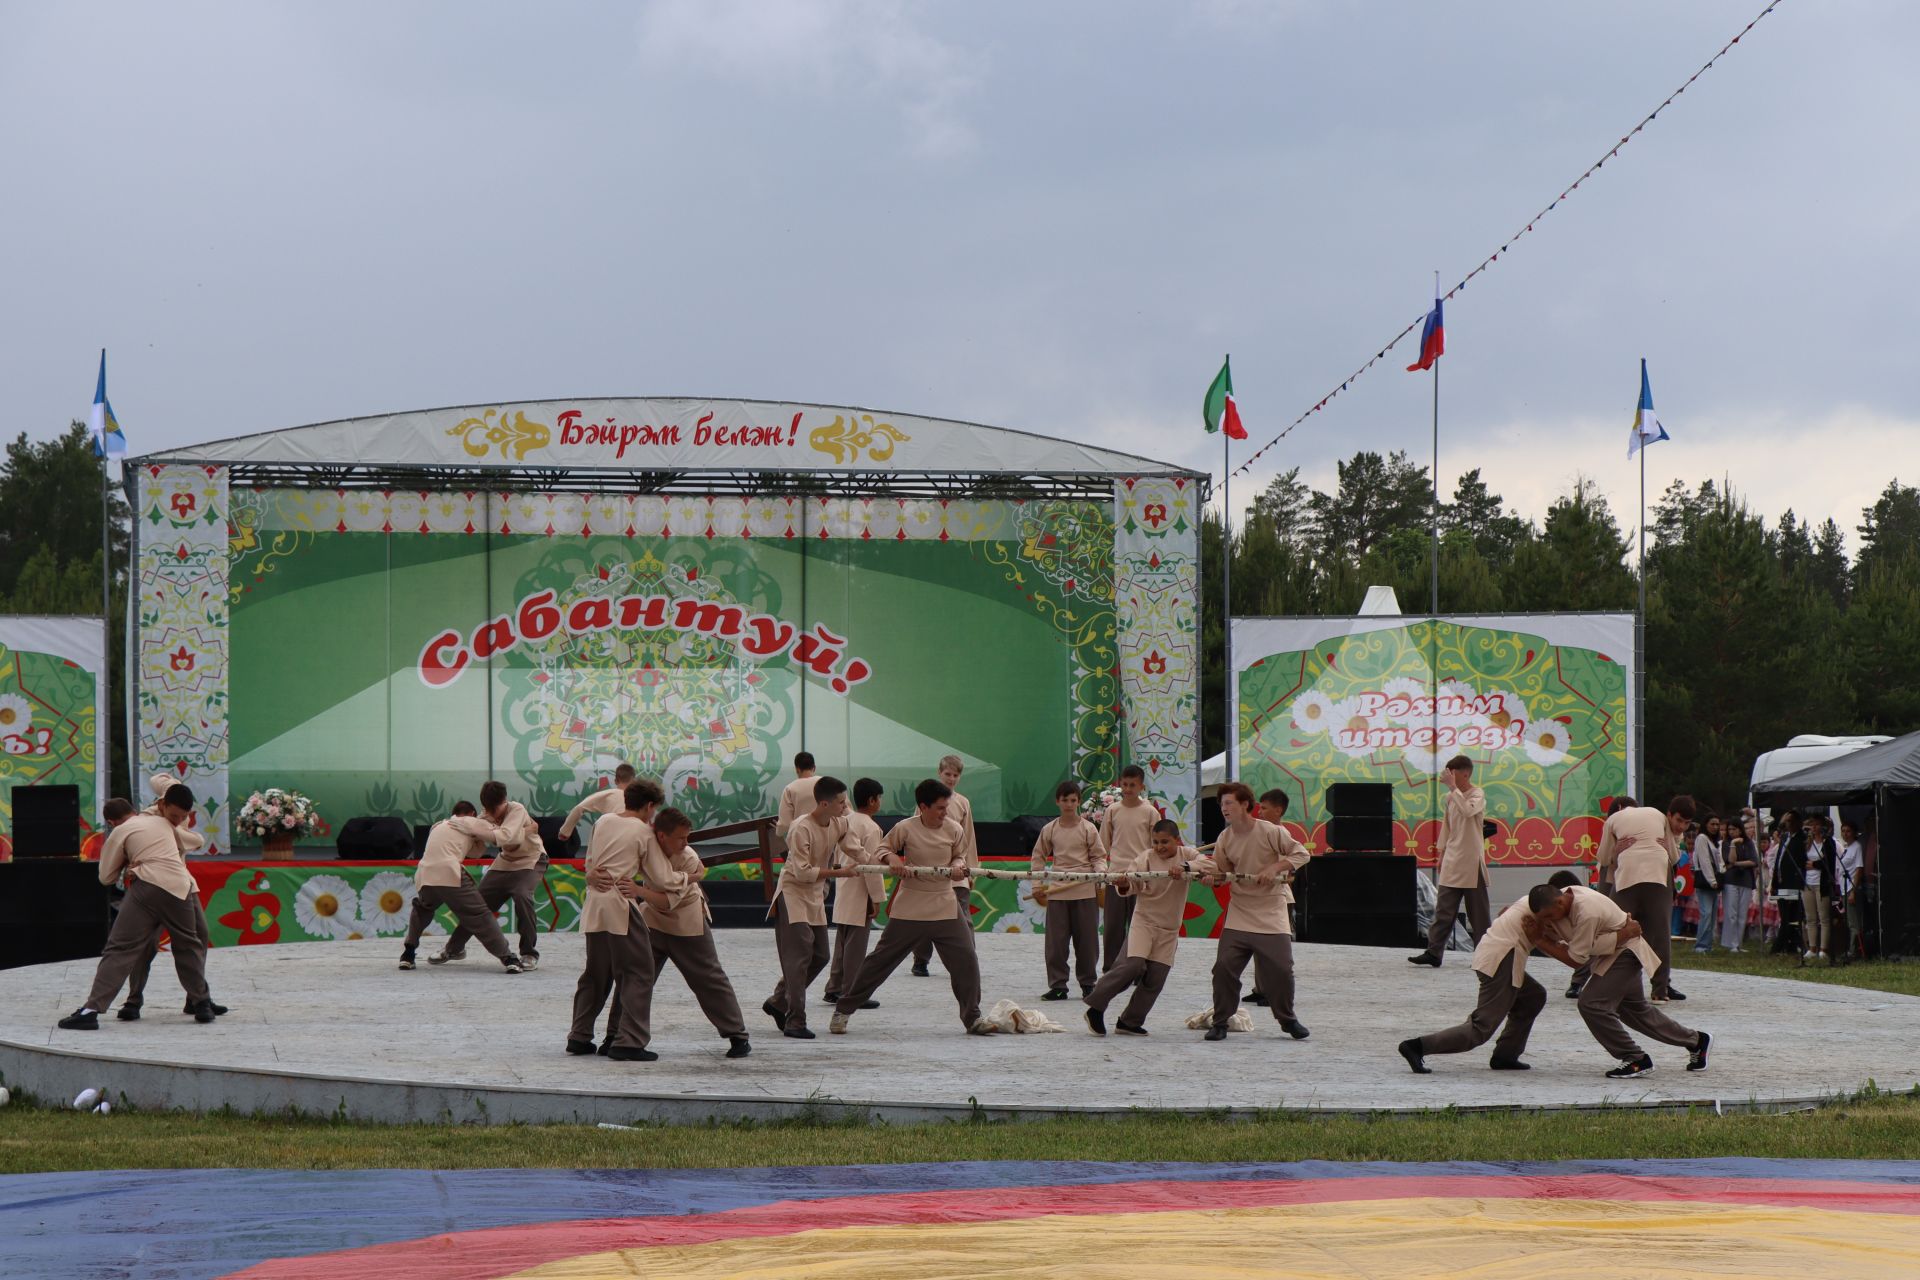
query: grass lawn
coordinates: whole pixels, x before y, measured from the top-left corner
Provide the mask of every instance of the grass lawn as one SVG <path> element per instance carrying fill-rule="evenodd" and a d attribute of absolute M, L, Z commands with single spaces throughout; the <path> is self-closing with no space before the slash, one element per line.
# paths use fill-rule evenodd
<path fill-rule="evenodd" d="M 1695 954 L 1690 942 L 1675 938 L 1671 957 L 1675 968 L 1779 978 L 1892 992 L 1920 997 L 1920 962 L 1893 960 L 1859 961 L 1843 967 L 1832 967 L 1823 962 L 1801 966 L 1798 955 L 1771 955 L 1762 950 L 1746 950 L 1737 956 L 1719 948 L 1703 956 Z"/>

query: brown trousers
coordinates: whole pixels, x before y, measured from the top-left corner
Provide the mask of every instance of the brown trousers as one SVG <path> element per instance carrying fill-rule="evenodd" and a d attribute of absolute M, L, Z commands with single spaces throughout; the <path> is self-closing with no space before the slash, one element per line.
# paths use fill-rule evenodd
<path fill-rule="evenodd" d="M 1480 986 L 1477 1005 L 1466 1021 L 1444 1031 L 1418 1038 L 1422 1053 L 1435 1055 L 1467 1052 L 1491 1039 L 1504 1022 L 1505 1026 L 1494 1049 L 1494 1056 L 1503 1059 L 1518 1059 L 1525 1050 L 1533 1023 L 1546 1004 L 1545 988 L 1529 975 L 1524 976 L 1522 986 L 1514 987 L 1507 964 L 1503 964 L 1496 975 L 1478 974 Z"/>
<path fill-rule="evenodd" d="M 696 936 L 668 934 L 658 930 L 650 930 L 651 949 L 656 978 L 669 962 L 679 971 L 709 1021 L 724 1039 L 748 1034 L 735 991 L 720 962 L 711 928 Z M 620 1007 L 617 994 L 615 1000 L 615 1020 Z"/>
<path fill-rule="evenodd" d="M 538 926 L 534 892 L 542 881 L 542 869 L 536 866 L 519 870 L 501 871 L 490 867 L 480 882 L 478 891 L 489 913 L 497 913 L 505 902 L 512 901 L 520 942 L 519 955 L 537 955 Z M 448 939 L 446 950 L 459 953 L 473 931 L 463 924 Z"/>
<path fill-rule="evenodd" d="M 937 953 L 947 971 L 963 1025 L 970 1028 L 980 1017 L 980 970 L 971 927 L 960 920 L 905 920 L 890 917 L 877 947 L 865 958 L 852 989 L 841 993 L 835 1012 L 849 1016 L 863 1005 L 917 946 L 924 944 Z"/>
<path fill-rule="evenodd" d="M 1489 896 L 1483 868 L 1479 884 L 1473 888 L 1438 887 L 1436 906 L 1428 933 L 1427 954 L 1437 958 L 1442 957 L 1452 936 L 1455 921 L 1461 907 L 1465 906 L 1470 939 L 1476 946 L 1491 924 Z"/>
<path fill-rule="evenodd" d="M 1125 957 L 1126 945 L 1136 900 L 1132 895 L 1121 896 L 1108 884 L 1103 908 L 1102 971 L 1111 970 Z"/>
<path fill-rule="evenodd" d="M 171 935 L 171 950 L 176 973 L 190 1003 L 210 998 L 205 975 L 206 937 L 201 933 L 203 916 L 196 893 L 182 899 L 143 880 L 134 879 L 127 890 L 107 939 L 85 1007 L 100 1011 L 107 1009 L 162 928 Z"/>
<path fill-rule="evenodd" d="M 423 934 L 432 921 L 438 907 L 445 905 L 456 917 L 458 935 L 476 937 L 487 952 L 503 960 L 513 953 L 490 908 L 475 885 L 463 878 L 460 884 L 449 886 L 417 886 L 411 909 L 408 930 L 403 943 L 403 954 L 413 955 Z M 448 950 L 456 949 L 450 936 Z"/>
<path fill-rule="evenodd" d="M 806 1029 L 806 992 L 812 981 L 827 968 L 829 961 L 829 942 L 827 926 L 817 926 L 790 918 L 786 896 L 776 897 L 776 944 L 782 975 L 770 998 L 771 1006 L 786 1010 L 786 1029 Z"/>
<path fill-rule="evenodd" d="M 1090 897 L 1072 901 L 1050 901 L 1046 907 L 1044 956 L 1049 989 L 1065 989 L 1068 981 L 1069 945 L 1073 951 L 1074 972 L 1083 995 L 1095 985 L 1099 943 L 1098 934 L 1101 905 Z M 1108 888 L 1112 897 L 1120 896 Z"/>
<path fill-rule="evenodd" d="M 125 996 L 121 1007 L 138 1010 L 144 1006 L 144 991 L 151 972 L 151 967 L 158 954 L 160 943 L 159 933 L 155 932 L 149 938 L 127 979 Z M 210 940 L 210 932 L 207 925 L 202 901 L 197 891 L 189 900 L 196 914 L 200 937 L 204 940 Z"/>
<path fill-rule="evenodd" d="M 600 1011 L 611 993 L 618 991 L 618 1010 L 613 1042 L 618 1047 L 644 1049 L 650 1040 L 650 1006 L 656 975 L 649 932 L 636 905 L 629 904 L 628 933 L 586 932 L 586 964 L 575 991 L 570 1039 L 591 1042 Z"/>
<path fill-rule="evenodd" d="M 1295 1020 L 1294 1002 L 1295 988 L 1291 935 L 1276 933 L 1256 933 L 1234 929 L 1223 929 L 1219 937 L 1216 962 L 1212 970 L 1213 1016 L 1216 1024 L 1226 1021 L 1237 1011 L 1240 1003 L 1241 976 L 1251 960 L 1257 984 L 1269 1001 L 1269 1006 L 1277 1021 L 1284 1022 Z"/>
<path fill-rule="evenodd" d="M 1616 890 L 1613 896 L 1615 903 L 1640 925 L 1643 937 L 1659 960 L 1658 970 L 1650 976 L 1651 991 L 1654 996 L 1665 996 L 1670 983 L 1671 933 L 1673 898 L 1671 885 L 1649 882 Z"/>
<path fill-rule="evenodd" d="M 1642 966 L 1637 956 L 1628 952 L 1618 955 L 1606 973 L 1589 977 L 1577 1002 L 1581 1016 L 1594 1037 L 1610 1054 L 1623 1061 L 1641 1058 L 1645 1050 L 1626 1032 L 1629 1027 L 1657 1040 L 1691 1050 L 1698 1044 L 1698 1033 L 1673 1021 L 1649 1002 L 1642 986 Z"/>
<path fill-rule="evenodd" d="M 967 927 L 967 939 L 970 947 L 973 941 L 972 936 L 971 890 L 964 886 L 956 885 L 954 891 L 959 907 L 958 919 Z M 914 946 L 912 953 L 913 963 L 917 966 L 925 967 L 935 950 L 931 941 L 924 940 Z"/>
<path fill-rule="evenodd" d="M 834 927 L 832 957 L 826 986 L 829 993 L 836 998 L 847 989 L 849 983 L 857 982 L 860 970 L 868 950 L 871 927 L 867 925 L 839 925 Z"/>
<path fill-rule="evenodd" d="M 1104 1012 L 1121 991 L 1133 985 L 1133 995 L 1119 1017 L 1119 1022 L 1135 1027 L 1141 1027 L 1163 988 L 1172 966 L 1147 960 L 1143 957 L 1126 957 L 1117 965 L 1106 971 L 1083 1000 L 1088 1006 Z"/>

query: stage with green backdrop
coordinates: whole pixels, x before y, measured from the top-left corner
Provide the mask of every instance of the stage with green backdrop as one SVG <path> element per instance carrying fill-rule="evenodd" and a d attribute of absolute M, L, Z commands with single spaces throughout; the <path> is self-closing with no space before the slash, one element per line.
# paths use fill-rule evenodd
<path fill-rule="evenodd" d="M 1628 793 L 1634 770 L 1634 617 L 1629 614 L 1517 614 L 1463 617 L 1245 618 L 1232 620 L 1236 775 L 1258 793 L 1278 786 L 1294 800 L 1289 816 L 1316 851 L 1325 849 L 1326 788 L 1340 782 L 1384 782 L 1393 786 L 1394 852 L 1417 854 L 1425 865 L 1434 862 L 1441 809 L 1440 771 L 1456 754 L 1468 756 L 1497 830 L 1488 849 L 1495 862 L 1507 865 L 1552 865 L 1592 861 L 1607 799 Z"/>
<path fill-rule="evenodd" d="M 950 752 L 967 763 L 962 788 L 982 822 L 1052 812 L 1052 787 L 1065 776 L 1105 785 L 1130 761 L 1148 769 L 1152 798 L 1191 831 L 1197 828 L 1197 534 L 1206 478 L 1145 459 L 1001 428 L 844 408 L 734 401 L 623 400 L 547 402 L 437 410 L 292 428 L 133 460 L 124 471 L 136 515 L 134 753 L 142 772 L 168 772 L 195 787 L 213 850 L 231 855 L 230 816 L 252 791 L 281 786 L 312 797 L 325 825 L 303 844 L 327 845 L 342 822 L 361 815 L 428 823 L 496 777 L 535 814 L 560 814 L 629 760 L 702 827 L 772 814 L 795 750 L 812 751 L 824 772 L 884 782 L 887 813 L 910 810 L 909 789 Z"/>

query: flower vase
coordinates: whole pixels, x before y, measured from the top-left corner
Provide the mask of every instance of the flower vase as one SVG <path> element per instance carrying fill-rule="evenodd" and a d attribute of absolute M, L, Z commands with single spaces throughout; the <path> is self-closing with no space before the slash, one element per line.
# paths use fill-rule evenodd
<path fill-rule="evenodd" d="M 274 834 L 263 838 L 263 856 L 264 860 L 291 861 L 294 856 L 294 837 L 290 834 Z"/>

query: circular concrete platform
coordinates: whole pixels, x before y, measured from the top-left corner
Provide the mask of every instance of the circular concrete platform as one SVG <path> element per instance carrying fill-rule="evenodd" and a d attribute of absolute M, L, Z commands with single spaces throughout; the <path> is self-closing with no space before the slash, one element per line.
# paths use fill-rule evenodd
<path fill-rule="evenodd" d="M 899 1122 L 951 1117 L 1294 1110 L 1369 1112 L 1440 1108 L 1779 1107 L 1812 1102 L 1867 1086 L 1903 1091 L 1920 1079 L 1912 1051 L 1920 998 L 1758 977 L 1688 973 L 1688 1002 L 1667 1007 L 1671 1015 L 1716 1037 L 1710 1071 L 1687 1074 L 1683 1051 L 1655 1045 L 1656 1074 L 1626 1083 L 1603 1078 L 1611 1063 L 1563 997 L 1565 970 L 1538 958 L 1531 969 L 1553 994 L 1532 1035 L 1531 1073 L 1491 1073 L 1484 1052 L 1428 1060 L 1435 1074 L 1413 1076 L 1394 1051 L 1399 1039 L 1456 1023 L 1472 1008 L 1477 981 L 1459 952 L 1439 972 L 1408 966 L 1401 950 L 1302 945 L 1297 950 L 1299 1015 L 1313 1035 L 1296 1043 L 1257 1008 L 1254 1031 L 1209 1044 L 1183 1023 L 1207 1005 L 1214 943 L 1187 939 L 1144 1038 L 1092 1038 L 1076 1001 L 1044 1005 L 1039 939 L 1026 935 L 979 935 L 985 1005 L 1007 998 L 1044 1011 L 1067 1028 L 1060 1035 L 965 1036 L 942 973 L 921 980 L 900 969 L 845 1037 L 826 1034 L 829 1012 L 815 986 L 814 1042 L 782 1038 L 759 1008 L 777 978 L 770 931 L 721 931 L 718 946 L 746 1010 L 754 1054 L 731 1062 L 675 970 L 663 974 L 654 1000 L 654 1064 L 619 1063 L 562 1052 L 584 946 L 578 933 L 543 938 L 541 969 L 511 977 L 475 947 L 463 963 L 399 972 L 394 940 L 217 949 L 208 960 L 212 990 L 233 1012 L 208 1027 L 180 1015 L 180 991 L 163 957 L 149 989 L 148 1016 L 132 1024 L 105 1017 L 98 1032 L 61 1031 L 53 1025 L 86 995 L 92 960 L 0 972 L 0 1071 L 7 1085 L 59 1100 L 95 1085 L 137 1107 L 307 1113 L 386 1121 L 638 1123 L 863 1115 Z"/>

